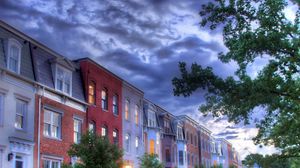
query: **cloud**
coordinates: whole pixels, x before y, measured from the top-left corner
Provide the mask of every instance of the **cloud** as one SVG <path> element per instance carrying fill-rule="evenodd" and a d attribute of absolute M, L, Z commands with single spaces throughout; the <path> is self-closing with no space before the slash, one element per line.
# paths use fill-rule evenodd
<path fill-rule="evenodd" d="M 73 59 L 84 57 L 90 57 L 105 67 L 128 81 L 144 91 L 146 97 L 170 112 L 177 115 L 182 114 L 188 114 L 213 131 L 214 135 L 225 137 L 238 145 L 239 151 L 247 153 L 245 149 L 245 144 L 249 143 L 249 149 L 258 150 L 251 140 L 255 134 L 254 125 L 246 126 L 228 123 L 225 117 L 217 119 L 210 116 L 205 118 L 198 110 L 199 105 L 204 103 L 204 91 L 198 90 L 190 97 L 186 98 L 173 96 L 171 78 L 180 75 L 177 62 L 185 61 L 189 67 L 193 63 L 198 63 L 204 67 L 209 66 L 213 67 L 215 73 L 222 77 L 226 77 L 233 74 L 237 66 L 234 62 L 224 64 L 218 60 L 217 56 L 219 52 L 227 50 L 223 43 L 221 28 L 211 32 L 206 28 L 200 27 L 199 23 L 201 19 L 198 13 L 201 5 L 211 0 L 179 0 L 175 3 L 171 0 L 157 0 L 141 1 L 137 0 L 119 1 L 106 0 L 98 1 L 87 0 L 45 1 L 34 0 L 20 1 L 0 0 L 0 18 L 61 54 Z M 249 70 L 255 75 L 256 70 L 264 64 L 264 60 L 258 60 Z M 252 118 L 262 117 L 261 113 L 254 113 Z M 248 142 L 243 145 L 243 141 Z"/>

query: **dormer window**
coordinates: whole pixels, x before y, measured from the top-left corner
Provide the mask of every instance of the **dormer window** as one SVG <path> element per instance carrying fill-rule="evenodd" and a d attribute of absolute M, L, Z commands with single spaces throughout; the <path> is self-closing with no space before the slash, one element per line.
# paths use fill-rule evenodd
<path fill-rule="evenodd" d="M 59 66 L 56 66 L 56 78 L 55 82 L 56 80 L 55 86 L 56 90 L 58 90 L 65 93 L 69 95 L 71 95 L 71 84 L 72 84 L 71 80 L 72 82 L 71 78 L 72 80 L 72 75 L 71 71 Z"/>
<path fill-rule="evenodd" d="M 20 64 L 21 54 L 21 50 L 22 46 L 21 45 L 17 40 L 13 39 L 9 39 L 8 42 L 8 47 L 7 64 L 7 68 L 12 71 L 16 73 L 20 73 Z"/>

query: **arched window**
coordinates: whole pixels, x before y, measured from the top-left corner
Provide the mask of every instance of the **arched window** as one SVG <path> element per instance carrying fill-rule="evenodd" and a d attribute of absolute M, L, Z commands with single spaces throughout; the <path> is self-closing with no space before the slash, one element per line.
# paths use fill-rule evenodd
<path fill-rule="evenodd" d="M 21 45 L 17 40 L 13 39 L 9 39 L 8 43 L 8 47 L 7 66 L 8 69 L 16 73 L 19 73 L 20 71 L 21 54 Z"/>
<path fill-rule="evenodd" d="M 119 141 L 119 133 L 117 129 L 114 129 L 113 132 L 113 143 L 116 145 L 118 145 Z"/>
<path fill-rule="evenodd" d="M 117 115 L 119 114 L 118 103 L 118 95 L 115 94 L 113 97 L 113 112 L 116 116 Z"/>
<path fill-rule="evenodd" d="M 125 136 L 125 150 L 126 152 L 130 152 L 130 140 L 131 142 L 130 138 L 131 140 L 130 134 L 127 133 Z"/>
<path fill-rule="evenodd" d="M 103 125 L 101 129 L 101 136 L 106 137 L 108 136 L 108 127 L 105 125 Z"/>
<path fill-rule="evenodd" d="M 94 121 L 90 121 L 89 124 L 89 131 L 94 134 L 96 133 L 96 125 Z"/>
<path fill-rule="evenodd" d="M 139 151 L 139 147 L 140 139 L 141 138 L 137 137 L 135 139 L 135 143 L 136 153 L 137 155 Z"/>
<path fill-rule="evenodd" d="M 104 88 L 101 93 L 101 98 L 102 102 L 101 100 L 102 104 L 102 109 L 107 110 L 108 110 L 108 92 L 106 88 Z"/>
<path fill-rule="evenodd" d="M 149 150 L 149 154 L 155 154 L 155 142 L 152 138 L 150 141 Z"/>
<path fill-rule="evenodd" d="M 138 125 L 139 123 L 139 106 L 137 105 L 135 105 L 135 124 Z"/>
<path fill-rule="evenodd" d="M 130 116 L 129 105 L 130 107 L 130 101 L 127 99 L 126 98 L 125 105 L 125 119 L 128 120 L 129 120 Z"/>
<path fill-rule="evenodd" d="M 96 95 L 96 86 L 95 82 L 91 81 L 89 84 L 88 93 L 88 102 L 91 104 L 95 104 L 96 103 L 95 99 Z"/>

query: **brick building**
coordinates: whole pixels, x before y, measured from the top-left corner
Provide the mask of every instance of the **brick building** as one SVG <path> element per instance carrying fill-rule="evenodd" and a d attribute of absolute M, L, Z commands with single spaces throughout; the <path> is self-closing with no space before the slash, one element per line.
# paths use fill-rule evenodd
<path fill-rule="evenodd" d="M 187 143 L 187 162 L 188 168 L 193 168 L 197 165 L 199 165 L 199 155 L 198 136 L 198 128 L 199 124 L 194 120 L 188 116 L 186 115 L 182 115 L 178 117 L 183 121 L 183 125 L 185 133 L 185 139 Z"/>
<path fill-rule="evenodd" d="M 93 131 L 102 136 L 107 136 L 110 141 L 111 142 L 120 146 L 118 147 L 122 147 L 122 114 L 121 110 L 122 106 L 122 80 L 117 76 L 89 58 L 84 58 L 75 61 L 80 64 L 84 86 L 87 97 L 88 102 L 90 105 L 87 110 L 87 114 L 88 130 Z"/>
<path fill-rule="evenodd" d="M 199 164 L 204 166 L 207 167 L 211 167 L 211 154 L 212 156 L 211 149 L 211 131 L 203 126 L 201 125 L 199 125 L 198 129 L 199 145 L 198 144 L 200 151 L 199 149 L 200 162 Z"/>
<path fill-rule="evenodd" d="M 35 133 L 34 131 L 36 145 L 35 146 L 35 167 L 41 167 L 45 168 L 56 167 L 60 167 L 63 163 L 70 164 L 76 162 L 76 159 L 69 157 L 67 153 L 71 144 L 80 142 L 80 138 L 85 129 L 86 104 L 79 66 L 64 57 L 63 57 L 39 43 L 33 41 L 30 48 L 32 53 L 35 75 L 38 86 L 36 93 L 35 110 Z"/>

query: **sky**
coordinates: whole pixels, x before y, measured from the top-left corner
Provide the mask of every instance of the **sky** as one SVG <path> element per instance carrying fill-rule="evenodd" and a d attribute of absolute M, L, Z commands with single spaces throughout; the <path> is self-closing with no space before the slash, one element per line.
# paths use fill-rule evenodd
<path fill-rule="evenodd" d="M 84 57 L 89 57 L 119 76 L 144 91 L 146 98 L 170 112 L 176 115 L 187 114 L 212 131 L 214 136 L 225 138 L 232 143 L 243 159 L 249 153 L 267 154 L 277 151 L 272 147 L 259 147 L 253 144 L 252 138 L 256 135 L 257 131 L 253 124 L 248 125 L 228 123 L 225 117 L 221 118 L 203 117 L 198 110 L 199 105 L 205 102 L 203 97 L 204 92 L 199 90 L 190 97 L 186 98 L 173 96 L 171 78 L 179 76 L 178 61 L 184 61 L 188 64 L 197 63 L 205 67 L 209 66 L 213 67 L 215 73 L 222 77 L 226 77 L 233 74 L 238 66 L 233 62 L 226 64 L 219 61 L 217 55 L 221 51 L 226 52 L 227 50 L 223 43 L 222 31 L 219 27 L 213 31 L 199 25 L 201 19 L 198 14 L 202 4 L 210 0 L 179 0 L 175 1 L 169 0 L 128 0 L 124 1 L 114 0 L 103 0 L 99 1 L 89 0 L 47 0 L 43 1 L 35 0 L 0 0 L 0 19 L 21 31 L 57 52 L 71 59 L 76 59 Z M 266 62 L 266 60 L 261 59 L 255 61 L 247 70 L 254 78 Z M 296 6 L 290 4 L 285 10 L 286 16 L 291 19 L 295 18 Z M 253 120 L 263 117 L 262 109 L 256 109 L 253 115 Z"/>

